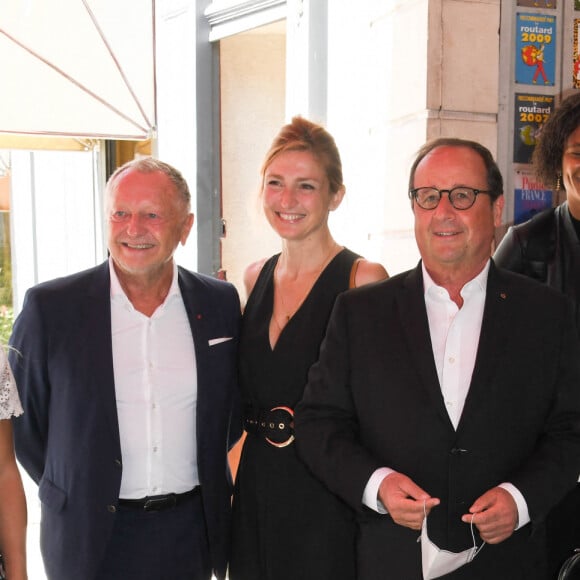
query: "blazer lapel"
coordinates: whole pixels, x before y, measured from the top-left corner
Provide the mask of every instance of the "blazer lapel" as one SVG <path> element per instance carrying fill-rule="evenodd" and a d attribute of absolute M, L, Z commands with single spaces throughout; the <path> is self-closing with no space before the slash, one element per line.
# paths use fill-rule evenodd
<path fill-rule="evenodd" d="M 196 358 L 197 386 L 197 426 L 198 448 L 200 450 L 199 441 L 200 437 L 203 438 L 204 430 L 200 427 L 204 426 L 204 420 L 211 412 L 210 403 L 207 398 L 212 389 L 207 389 L 209 373 L 207 367 L 209 345 L 208 341 L 211 337 L 211 329 L 214 325 L 212 317 L 218 316 L 219 312 L 208 303 L 207 298 L 208 294 L 204 291 L 201 281 L 195 279 L 193 275 L 186 272 L 178 267 L 178 281 L 183 301 L 190 325 L 194 346 Z"/>
<path fill-rule="evenodd" d="M 434 359 L 424 295 L 424 288 L 421 261 L 414 270 L 410 271 L 404 283 L 405 291 L 399 299 L 400 303 L 399 313 L 402 332 L 411 356 L 410 363 L 416 370 L 420 377 L 420 381 L 432 400 L 433 406 L 437 411 L 442 420 L 452 429 L 454 429 L 444 404 Z"/>
<path fill-rule="evenodd" d="M 93 276 L 88 279 L 88 285 L 85 318 L 82 325 L 91 330 L 84 336 L 91 336 L 89 348 L 91 359 L 86 366 L 91 375 L 90 380 L 94 386 L 95 396 L 101 398 L 108 423 L 118 442 L 119 440 L 119 431 L 115 391 L 112 346 L 110 284 L 109 262 L 107 261 L 93 271 Z"/>
<path fill-rule="evenodd" d="M 486 295 L 482 324 L 476 358 L 471 382 L 458 428 L 458 432 L 463 424 L 485 407 L 485 402 L 489 394 L 489 389 L 494 375 L 503 364 L 505 337 L 509 331 L 509 318 L 507 308 L 509 304 L 510 296 L 509 287 L 492 261 L 490 267 L 487 284 Z"/>
<path fill-rule="evenodd" d="M 207 353 L 208 345 L 209 328 L 208 327 L 211 323 L 211 315 L 215 316 L 217 313 L 211 311 L 204 299 L 206 294 L 200 290 L 193 277 L 185 274 L 180 267 L 178 269 L 178 281 L 183 301 L 190 325 L 195 348 L 198 379 L 198 392 L 200 388 L 200 369 Z"/>

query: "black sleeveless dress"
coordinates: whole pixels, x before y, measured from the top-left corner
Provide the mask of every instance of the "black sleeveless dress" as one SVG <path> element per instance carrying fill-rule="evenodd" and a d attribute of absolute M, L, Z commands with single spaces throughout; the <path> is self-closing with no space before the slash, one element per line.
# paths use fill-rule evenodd
<path fill-rule="evenodd" d="M 356 525 L 352 511 L 313 477 L 297 456 L 293 442 L 285 447 L 273 447 L 261 434 L 249 432 L 243 449 L 235 487 L 233 510 L 233 551 L 229 575 L 230 580 L 355 580 Z M 336 296 L 348 288 L 351 268 L 358 255 L 344 248 L 326 267 L 299 309 L 283 329 L 274 348 L 270 347 L 269 328 L 273 307 L 274 288 L 273 275 L 279 254 L 272 257 L 264 265 L 246 305 L 243 319 L 240 347 L 240 378 L 244 402 L 254 415 L 256 409 L 269 410 L 275 407 L 293 408 L 302 397 L 310 366 L 318 359 L 319 350 Z M 287 433 L 281 440 L 288 440 Z"/>

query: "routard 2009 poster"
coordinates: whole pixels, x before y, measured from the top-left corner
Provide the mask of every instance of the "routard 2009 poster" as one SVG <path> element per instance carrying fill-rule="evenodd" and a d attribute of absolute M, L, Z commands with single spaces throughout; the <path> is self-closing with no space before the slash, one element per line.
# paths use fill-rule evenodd
<path fill-rule="evenodd" d="M 556 58 L 555 52 L 556 40 L 556 17 L 545 14 L 517 13 L 516 31 L 515 82 L 520 84 L 553 86 L 555 82 Z"/>

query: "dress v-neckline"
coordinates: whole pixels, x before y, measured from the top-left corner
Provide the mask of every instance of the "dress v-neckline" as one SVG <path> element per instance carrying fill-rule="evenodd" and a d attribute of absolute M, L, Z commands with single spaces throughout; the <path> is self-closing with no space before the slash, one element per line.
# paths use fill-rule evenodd
<path fill-rule="evenodd" d="M 340 254 L 346 250 L 343 248 L 333 256 L 321 271 L 307 294 L 296 311 L 282 328 L 281 328 L 276 341 L 273 345 L 270 336 L 270 327 L 273 324 L 279 327 L 274 319 L 273 311 L 274 311 L 275 284 L 274 277 L 274 272 L 281 254 L 279 254 L 272 268 L 269 283 L 270 299 L 269 310 L 271 315 L 268 323 L 267 332 L 267 339 L 270 352 L 274 354 L 282 336 L 286 333 L 286 329 L 293 323 L 294 319 L 300 316 L 306 305 L 309 301 L 313 292 L 324 276 L 327 272 L 329 268 Z"/>

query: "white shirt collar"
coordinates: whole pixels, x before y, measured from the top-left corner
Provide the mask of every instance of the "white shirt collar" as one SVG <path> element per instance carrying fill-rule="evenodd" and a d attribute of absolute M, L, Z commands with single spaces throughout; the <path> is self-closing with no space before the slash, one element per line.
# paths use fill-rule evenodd
<path fill-rule="evenodd" d="M 486 290 L 489 271 L 491 260 L 488 260 L 486 264 L 479 274 L 465 284 L 460 293 L 464 297 L 464 291 L 467 291 L 472 288 L 474 289 L 478 289 L 485 292 Z M 433 289 L 442 288 L 434 282 L 427 270 L 423 261 L 421 263 L 422 266 L 424 289 L 425 296 Z"/>
<path fill-rule="evenodd" d="M 115 270 L 112 257 L 109 257 L 110 283 L 110 291 L 111 299 L 123 299 L 130 303 L 130 302 L 121 285 Z M 173 273 L 172 282 L 164 304 L 172 297 L 178 295 L 180 292 L 178 281 L 178 269 L 177 264 L 173 260 Z"/>

